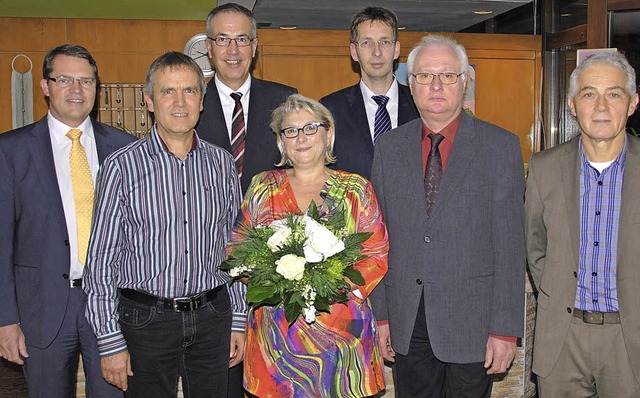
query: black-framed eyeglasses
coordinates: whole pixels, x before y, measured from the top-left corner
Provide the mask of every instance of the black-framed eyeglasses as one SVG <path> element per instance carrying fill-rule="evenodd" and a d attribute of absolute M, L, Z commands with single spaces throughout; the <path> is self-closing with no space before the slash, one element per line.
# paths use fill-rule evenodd
<path fill-rule="evenodd" d="M 326 130 L 328 127 L 326 124 L 318 122 L 313 122 L 305 125 L 301 128 L 291 127 L 287 127 L 280 130 L 280 134 L 283 135 L 287 138 L 293 139 L 298 137 L 299 133 L 301 131 L 307 136 L 313 135 L 317 133 L 319 127 L 324 127 Z"/>
<path fill-rule="evenodd" d="M 395 40 L 387 39 L 376 40 L 368 39 L 364 39 L 364 40 L 352 42 L 363 49 L 373 49 L 376 43 L 378 44 L 381 49 L 388 49 L 393 47 L 396 41 Z"/>
<path fill-rule="evenodd" d="M 64 88 L 72 86 L 76 81 L 84 88 L 92 88 L 96 86 L 97 80 L 96 78 L 91 78 L 83 77 L 77 78 L 66 76 L 61 76 L 54 77 L 47 77 L 47 80 L 54 82 L 57 85 Z"/>
<path fill-rule="evenodd" d="M 425 72 L 421 73 L 411 74 L 415 79 L 418 84 L 425 85 L 429 85 L 433 82 L 435 77 L 438 77 L 440 81 L 443 85 L 450 85 L 454 84 L 458 81 L 459 77 L 465 74 L 465 71 L 458 74 L 451 72 L 433 73 Z"/>
<path fill-rule="evenodd" d="M 210 37 L 206 37 L 211 40 L 218 46 L 225 47 L 230 45 L 231 41 L 235 41 L 236 45 L 240 47 L 245 47 L 250 45 L 256 38 L 251 38 L 246 36 L 242 36 L 234 38 L 224 36 Z"/>

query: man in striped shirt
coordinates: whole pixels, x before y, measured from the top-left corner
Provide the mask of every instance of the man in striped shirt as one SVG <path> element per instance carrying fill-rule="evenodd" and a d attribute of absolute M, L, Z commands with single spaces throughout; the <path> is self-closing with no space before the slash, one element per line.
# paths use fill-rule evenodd
<path fill-rule="evenodd" d="M 635 72 L 624 56 L 617 53 L 592 55 L 580 64 L 571 75 L 568 104 L 580 127 L 579 137 L 533 156 L 530 163 L 526 195 L 527 252 L 530 270 L 538 292 L 538 305 L 532 371 L 537 374 L 540 397 L 584 397 L 591 396 L 625 398 L 640 397 L 640 245 L 637 240 L 640 235 L 640 140 L 625 133 L 627 119 L 635 110 L 638 103 Z"/>
<path fill-rule="evenodd" d="M 88 299 L 87 317 L 97 336 L 103 374 L 107 381 L 126 391 L 128 397 L 175 397 L 178 376 L 182 377 L 183 391 L 190 397 L 226 396 L 228 367 L 241 362 L 244 351 L 244 327 L 246 319 L 245 288 L 241 283 L 227 284 L 229 276 L 217 268 L 225 257 L 225 246 L 240 203 L 240 189 L 233 159 L 229 153 L 198 138 L 194 128 L 198 120 L 206 87 L 202 72 L 194 61 L 181 53 L 169 52 L 155 60 L 148 71 L 144 91 L 149 110 L 154 113 L 156 123 L 148 136 L 116 152 L 105 161 L 97 181 L 95 211 L 88 263 L 84 281 Z"/>

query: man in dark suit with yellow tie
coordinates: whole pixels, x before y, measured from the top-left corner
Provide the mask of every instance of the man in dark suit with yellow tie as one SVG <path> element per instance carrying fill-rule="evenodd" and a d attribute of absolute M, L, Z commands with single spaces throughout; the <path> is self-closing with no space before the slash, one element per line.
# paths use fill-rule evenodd
<path fill-rule="evenodd" d="M 352 59 L 360 65 L 361 80 L 358 84 L 340 90 L 325 97 L 320 100 L 331 112 L 334 117 L 336 126 L 334 150 L 337 158 L 335 168 L 359 174 L 369 179 L 375 143 L 380 135 L 389 130 L 419 117 L 408 87 L 399 83 L 393 74 L 395 62 L 401 54 L 396 15 L 390 10 L 380 7 L 368 7 L 358 11 L 352 18 L 350 51 Z"/>
<path fill-rule="evenodd" d="M 133 136 L 98 122 L 89 117 L 95 101 L 98 79 L 97 65 L 89 52 L 81 46 L 63 45 L 50 51 L 45 57 L 41 85 L 49 104 L 48 115 L 36 123 L 0 135 L 0 258 L 0 355 L 7 360 L 24 365 L 30 397 L 75 397 L 75 384 L 79 352 L 83 357 L 87 397 L 122 397 L 122 392 L 106 383 L 101 372 L 96 339 L 85 318 L 86 296 L 81 286 L 92 215 L 93 197 L 93 184 L 99 166 L 108 154 L 134 140 Z"/>

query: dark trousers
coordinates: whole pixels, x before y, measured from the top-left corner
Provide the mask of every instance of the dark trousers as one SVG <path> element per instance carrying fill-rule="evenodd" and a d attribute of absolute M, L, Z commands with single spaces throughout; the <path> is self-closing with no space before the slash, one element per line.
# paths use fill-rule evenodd
<path fill-rule="evenodd" d="M 396 354 L 396 363 L 397 383 L 395 387 L 398 398 L 477 398 L 490 397 L 492 386 L 492 376 L 487 375 L 483 362 L 466 364 L 446 363 L 435 357 L 430 344 L 425 316 L 424 297 L 422 297 L 410 343 L 409 351 L 407 355 Z"/>
<path fill-rule="evenodd" d="M 86 296 L 82 288 L 70 288 L 69 299 L 64 319 L 59 332 L 51 345 L 43 349 L 30 346 L 27 339 L 27 349 L 29 356 L 26 360 L 23 368 L 27 381 L 30 398 L 47 398 L 51 397 L 62 398 L 76 398 L 76 379 L 79 355 L 81 352 L 86 380 L 85 389 L 87 398 L 123 398 L 123 392 L 108 384 L 102 376 L 96 338 L 85 317 Z"/>
<path fill-rule="evenodd" d="M 179 312 L 164 309 L 160 306 L 149 306 L 129 300 L 121 296 L 119 310 L 121 330 L 126 340 L 131 360 L 133 376 L 129 377 L 126 397 L 147 398 L 176 397 L 178 376 L 182 378 L 184 398 L 210 397 L 226 397 L 230 346 L 231 320 L 231 306 L 227 289 L 221 289 L 214 299 L 196 310 Z"/>

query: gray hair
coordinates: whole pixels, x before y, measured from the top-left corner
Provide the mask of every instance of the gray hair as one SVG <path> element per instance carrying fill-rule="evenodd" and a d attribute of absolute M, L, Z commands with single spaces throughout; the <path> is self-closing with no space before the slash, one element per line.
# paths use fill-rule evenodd
<path fill-rule="evenodd" d="M 299 94 L 292 94 L 277 108 L 273 112 L 270 127 L 275 134 L 279 138 L 284 118 L 291 112 L 305 111 L 318 118 L 330 129 L 334 130 L 331 140 L 328 147 L 325 152 L 324 159 L 326 164 L 334 163 L 336 160 L 333 150 L 335 138 L 335 122 L 331 112 L 323 105 L 319 102 Z M 286 154 L 281 139 L 277 139 L 277 146 L 281 154 L 281 161 L 275 165 L 279 167 L 287 165 L 291 165 L 291 161 Z"/>
<path fill-rule="evenodd" d="M 186 68 L 194 71 L 198 75 L 199 85 L 202 96 L 206 93 L 206 83 L 201 69 L 193 59 L 183 53 L 172 51 L 163 54 L 153 61 L 147 73 L 143 92 L 153 99 L 153 86 L 155 79 L 155 73 L 159 70 L 163 70 L 167 68 L 174 69 Z"/>
<path fill-rule="evenodd" d="M 627 76 L 627 90 L 630 96 L 635 95 L 637 90 L 636 85 L 636 76 L 635 71 L 622 53 L 617 51 L 613 53 L 605 53 L 593 54 L 591 55 L 583 61 L 575 68 L 570 77 L 568 95 L 573 98 L 575 96 L 578 89 L 578 79 L 581 72 L 587 68 L 594 65 L 610 65 L 622 71 Z"/>
<path fill-rule="evenodd" d="M 451 48 L 456 55 L 460 63 L 462 70 L 460 71 L 465 73 L 462 77 L 466 80 L 467 76 L 466 74 L 470 68 L 467 54 L 465 48 L 454 39 L 444 36 L 436 34 L 430 34 L 423 37 L 421 41 L 414 46 L 407 58 L 407 70 L 409 74 L 412 74 L 414 70 L 413 68 L 415 59 L 420 52 L 425 49 L 434 46 L 445 46 Z M 456 71 L 454 72 L 458 73 L 460 72 Z"/>
<path fill-rule="evenodd" d="M 221 13 L 238 13 L 247 16 L 250 20 L 252 26 L 252 30 L 251 34 L 253 38 L 257 37 L 257 24 L 256 20 L 251 11 L 247 8 L 239 4 L 235 3 L 227 3 L 216 7 L 210 11 L 207 17 L 206 22 L 206 31 L 208 36 L 212 37 L 213 34 L 212 29 L 212 19 L 217 15 Z"/>

